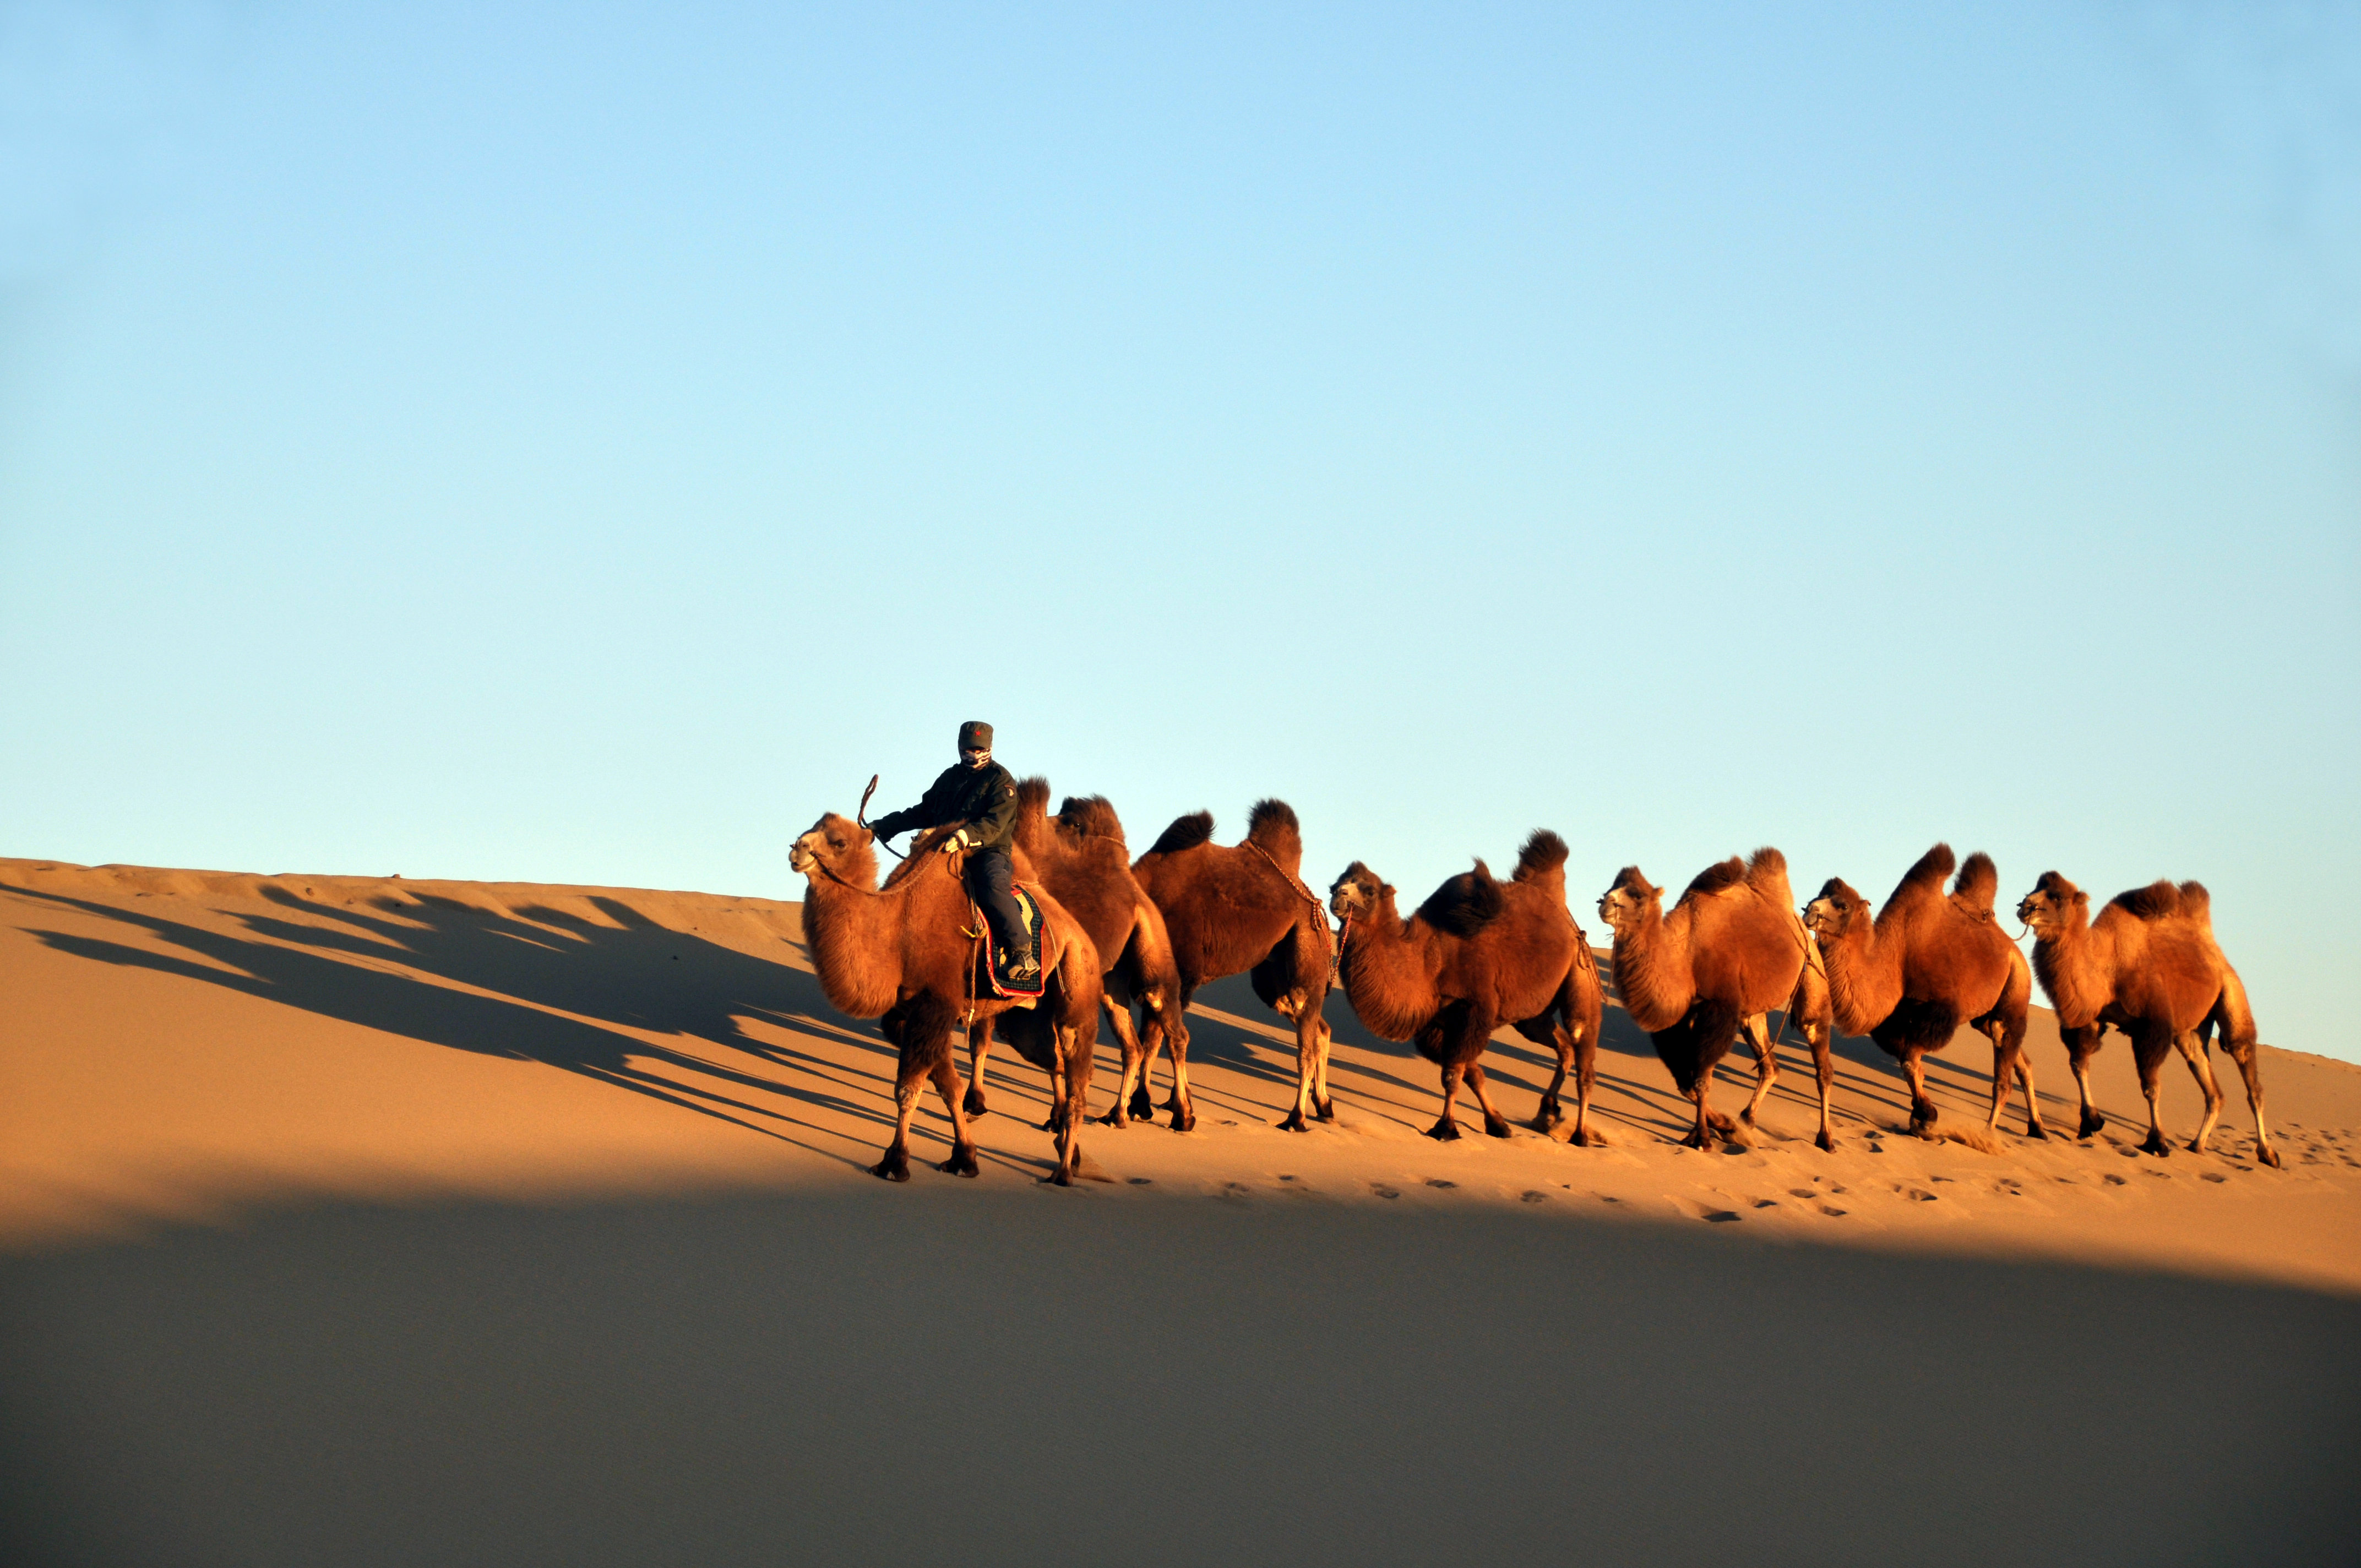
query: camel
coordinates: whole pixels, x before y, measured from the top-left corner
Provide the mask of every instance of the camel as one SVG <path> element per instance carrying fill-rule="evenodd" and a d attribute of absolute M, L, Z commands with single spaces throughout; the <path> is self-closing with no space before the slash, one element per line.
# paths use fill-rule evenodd
<path fill-rule="evenodd" d="M 1164 916 L 1180 976 L 1180 1003 L 1162 1017 L 1162 1037 L 1172 1058 L 1171 1125 L 1184 1132 L 1195 1124 L 1186 1073 L 1186 1007 L 1197 990 L 1210 981 L 1246 970 L 1260 1001 L 1294 1025 L 1298 1047 L 1298 1080 L 1294 1102 L 1281 1128 L 1308 1131 L 1307 1111 L 1326 1121 L 1335 1114 L 1326 1082 L 1330 1034 L 1321 1012 L 1333 978 L 1334 946 L 1323 907 L 1299 877 L 1302 851 L 1298 817 L 1284 802 L 1266 798 L 1252 808 L 1246 839 L 1228 848 L 1212 843 L 1213 815 L 1202 811 L 1175 819 L 1131 870 Z M 1153 1115 L 1146 1087 L 1150 1057 L 1143 1059 L 1131 1109 L 1135 1115 Z"/>
<path fill-rule="evenodd" d="M 1636 866 L 1625 867 L 1599 901 L 1599 914 L 1613 932 L 1612 968 L 1622 1003 L 1653 1044 L 1681 1092 L 1696 1103 L 1695 1124 L 1683 1144 L 1707 1150 L 1712 1133 L 1735 1134 L 1735 1124 L 1709 1108 L 1713 1071 L 1743 1027 L 1755 1051 L 1759 1080 L 1741 1118 L 1751 1127 L 1778 1073 L 1766 1014 L 1774 1008 L 1805 1009 L 1810 999 L 1805 976 L 1808 943 L 1794 907 L 1784 854 L 1766 846 L 1744 862 L 1735 857 L 1698 873 L 1668 916 L 1661 911 L 1662 889 L 1649 883 Z M 1820 1086 L 1819 1147 L 1832 1148 L 1828 1109 L 1833 1074 L 1825 1032 L 1813 1043 Z"/>
<path fill-rule="evenodd" d="M 980 1170 L 963 1113 L 950 1035 L 959 1022 L 1005 1015 L 1014 1047 L 1051 1071 L 1058 1111 L 1056 1183 L 1070 1186 L 1081 1168 L 1081 1124 L 1085 1116 L 1102 994 L 1100 958 L 1089 937 L 1071 915 L 1036 884 L 1027 883 L 1043 913 L 1040 960 L 1046 984 L 1039 999 L 1013 1000 L 994 995 L 988 980 L 956 856 L 935 850 L 950 828 L 931 828 L 916 841 L 907 860 L 878 888 L 872 834 L 856 822 L 829 812 L 793 843 L 789 861 L 808 881 L 802 923 L 818 976 L 830 1003 L 851 1017 L 879 1017 L 887 1038 L 898 1047 L 895 1137 L 873 1173 L 894 1182 L 909 1180 L 908 1134 L 920 1087 L 930 1079 L 941 1094 L 954 1131 L 952 1154 L 938 1169 L 972 1179 Z"/>
<path fill-rule="evenodd" d="M 1103 977 L 1105 1013 L 1124 1052 L 1124 1074 L 1113 1104 L 1101 1121 L 1118 1128 L 1129 1125 L 1126 1100 L 1137 1078 L 1142 1080 L 1180 989 L 1180 977 L 1162 915 L 1133 876 L 1122 827 L 1113 806 L 1102 796 L 1067 797 L 1054 819 L 1045 814 L 1050 786 L 1039 776 L 1018 781 L 1015 858 L 1027 880 L 1037 880 L 1086 930 L 1107 969 Z M 971 1118 L 989 1113 L 983 1085 L 994 1025 L 987 1016 L 970 1034 L 971 1069 L 963 1108 Z M 1145 1014 L 1151 1042 L 1144 1048 L 1130 1009 L 1136 1000 Z"/>
<path fill-rule="evenodd" d="M 2202 1154 L 2225 1101 L 2209 1060 L 2212 1037 L 2218 1032 L 2224 1051 L 2239 1065 L 2256 1124 L 2259 1160 L 2277 1168 L 2282 1162 L 2268 1137 L 2255 1022 L 2242 981 L 2219 948 L 2211 927 L 2210 894 L 2201 883 L 2163 881 L 2117 894 L 2092 920 L 2085 893 L 2051 870 L 2019 904 L 2016 916 L 2036 936 L 2033 968 L 2055 1009 L 2082 1100 L 2080 1136 L 2092 1137 L 2104 1125 L 2089 1085 L 2089 1063 L 2109 1025 L 2129 1036 L 2150 1116 L 2144 1153 L 2169 1155 L 2158 1109 L 2158 1072 L 2168 1049 L 2178 1048 L 2205 1096 L 2207 1110 L 2190 1149 Z"/>
<path fill-rule="evenodd" d="M 1481 1056 L 1496 1026 L 1507 1022 L 1526 1038 L 1554 1052 L 1558 1066 L 1532 1125 L 1545 1135 L 1563 1119 L 1558 1096 L 1571 1069 L 1576 1069 L 1577 1110 L 1570 1142 L 1587 1147 L 1593 1141 L 1587 1124 L 1604 997 L 1587 941 L 1565 908 L 1565 842 L 1554 833 L 1541 829 L 1527 839 L 1510 883 L 1496 881 L 1484 861 L 1444 883 L 1405 924 L 1397 912 L 1394 890 L 1356 860 L 1333 884 L 1330 909 L 1341 920 L 1339 971 L 1349 1002 L 1365 1025 L 1383 1038 L 1410 1041 L 1441 1069 L 1442 1113 L 1427 1135 L 1444 1141 L 1459 1139 L 1455 1100 L 1463 1079 L 1481 1107 L 1488 1135 L 1506 1138 L 1510 1129 L 1488 1098 Z"/>
<path fill-rule="evenodd" d="M 2015 1080 L 2024 1091 L 2028 1138 L 2045 1139 L 2029 1059 L 2024 1050 L 2031 979 L 2024 956 L 1993 918 L 1997 874 L 1991 858 L 1979 850 L 1960 866 L 1948 844 L 1937 843 L 1909 869 L 1872 921 L 1868 902 L 1842 879 L 1830 878 L 1805 911 L 1805 923 L 1824 959 L 1836 1023 L 1848 1036 L 1867 1035 L 1897 1061 L 1911 1088 L 1911 1131 L 1925 1134 L 1938 1114 L 1925 1091 L 1923 1058 L 1946 1047 L 1963 1020 L 1991 1038 L 1994 1055 L 1988 1132 L 1996 1130 Z M 1957 868 L 1958 874 L 1947 897 L 1941 883 Z"/>

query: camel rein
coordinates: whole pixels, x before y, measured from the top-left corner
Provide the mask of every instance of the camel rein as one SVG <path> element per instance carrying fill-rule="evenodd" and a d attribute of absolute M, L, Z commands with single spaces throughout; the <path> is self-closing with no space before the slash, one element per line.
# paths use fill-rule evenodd
<path fill-rule="evenodd" d="M 1260 845 L 1248 839 L 1243 843 L 1263 858 L 1315 911 L 1315 925 L 1322 934 L 1332 958 L 1331 982 L 1336 978 L 1341 959 L 1339 934 L 1331 930 L 1326 916 L 1325 906 L 1300 878 L 1279 865 L 1275 859 Z"/>

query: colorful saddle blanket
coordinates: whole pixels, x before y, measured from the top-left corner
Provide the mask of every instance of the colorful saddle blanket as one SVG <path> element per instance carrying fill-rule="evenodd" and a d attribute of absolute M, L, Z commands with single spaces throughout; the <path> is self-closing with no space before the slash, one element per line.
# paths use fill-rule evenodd
<path fill-rule="evenodd" d="M 1003 951 L 988 923 L 972 905 L 977 929 L 983 932 L 988 957 L 986 964 L 994 995 L 1005 998 L 1029 999 L 1041 997 L 1046 988 L 1047 966 L 1024 985 L 1010 982 L 1005 968 L 1015 956 Z M 1011 888 L 1036 953 L 1041 953 L 1044 919 L 1038 899 L 1021 883 Z"/>

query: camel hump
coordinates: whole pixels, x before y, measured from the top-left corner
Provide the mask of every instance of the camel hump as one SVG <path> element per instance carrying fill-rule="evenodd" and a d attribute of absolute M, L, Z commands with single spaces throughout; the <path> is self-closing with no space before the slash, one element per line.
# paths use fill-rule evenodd
<path fill-rule="evenodd" d="M 1210 811 L 1201 811 L 1173 819 L 1151 847 L 1150 854 L 1174 854 L 1210 842 L 1213 829 L 1213 818 Z"/>
<path fill-rule="evenodd" d="M 1896 896 L 1906 890 L 1920 889 L 1939 893 L 1944 880 L 1957 869 L 1956 857 L 1948 843 L 1938 842 L 1923 854 L 1905 874 L 1896 889 Z"/>
<path fill-rule="evenodd" d="M 1521 883 L 1551 879 L 1563 883 L 1565 866 L 1571 855 L 1568 847 L 1560 836 L 1548 829 L 1536 829 L 1529 837 L 1521 850 L 1513 879 Z"/>
<path fill-rule="evenodd" d="M 1125 833 L 1114 806 L 1104 796 L 1096 795 L 1085 797 L 1068 796 L 1060 805 L 1058 818 L 1062 830 L 1078 837 L 1109 838 L 1123 845 Z"/>
<path fill-rule="evenodd" d="M 1416 915 L 1433 927 L 1462 938 L 1474 936 L 1499 916 L 1506 903 L 1499 885 L 1484 861 L 1478 858 L 1470 871 L 1447 879 L 1421 906 Z"/>
<path fill-rule="evenodd" d="M 2111 902 L 2143 921 L 2155 921 L 2171 918 L 2182 913 L 2180 889 L 2168 880 L 2160 879 L 2149 885 L 2120 894 Z"/>
<path fill-rule="evenodd" d="M 1962 865 L 1953 884 L 1951 896 L 1963 908 L 1987 916 L 1992 916 L 1995 905 L 1998 885 L 1996 865 L 1988 854 L 1978 850 L 1971 854 Z"/>
<path fill-rule="evenodd" d="M 1039 817 L 1046 814 L 1047 804 L 1050 792 L 1050 785 L 1046 778 L 1035 774 L 1018 781 L 1016 790 L 1019 815 L 1025 817 Z"/>
<path fill-rule="evenodd" d="M 1773 847 L 1763 846 L 1752 852 L 1746 871 L 1746 880 L 1751 886 L 1783 907 L 1792 903 L 1787 863 L 1783 852 Z"/>
<path fill-rule="evenodd" d="M 1727 861 L 1709 867 L 1698 873 L 1683 894 L 1685 898 L 1690 895 L 1713 895 L 1728 892 L 1747 880 L 1747 867 L 1744 861 L 1734 856 Z"/>
<path fill-rule="evenodd" d="M 2210 905 L 2210 893 L 2202 883 L 2192 880 L 2180 883 L 2178 889 L 2182 915 L 2211 929 Z"/>
<path fill-rule="evenodd" d="M 1282 801 L 1268 798 L 1256 803 L 1249 815 L 1247 840 L 1261 849 L 1290 874 L 1300 867 L 1302 854 L 1299 820 L 1291 807 Z"/>

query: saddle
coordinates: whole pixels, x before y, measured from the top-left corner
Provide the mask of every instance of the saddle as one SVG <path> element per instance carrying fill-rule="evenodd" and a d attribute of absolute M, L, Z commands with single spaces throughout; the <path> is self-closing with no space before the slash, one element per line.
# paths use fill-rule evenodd
<path fill-rule="evenodd" d="M 980 910 L 971 900 L 970 912 L 974 921 L 973 928 L 963 928 L 963 934 L 981 939 L 986 953 L 984 967 L 990 980 L 993 994 L 1003 999 L 1036 1000 L 1045 993 L 1049 968 L 1045 962 L 1037 975 L 1026 985 L 1011 983 L 1005 969 L 1015 956 L 1004 951 Z M 1044 919 L 1038 900 L 1020 883 L 1011 888 L 1036 954 L 1041 954 Z"/>

